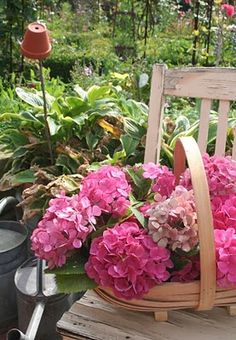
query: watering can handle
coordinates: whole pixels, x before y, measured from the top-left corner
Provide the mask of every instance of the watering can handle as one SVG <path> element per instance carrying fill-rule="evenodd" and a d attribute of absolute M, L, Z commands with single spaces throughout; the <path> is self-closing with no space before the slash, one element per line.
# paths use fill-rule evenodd
<path fill-rule="evenodd" d="M 9 197 L 5 197 L 0 200 L 0 216 L 8 206 L 14 207 L 16 218 L 17 221 L 19 221 L 21 217 L 21 215 L 18 208 L 16 207 L 19 202 L 16 198 L 12 196 L 7 196 Z"/>

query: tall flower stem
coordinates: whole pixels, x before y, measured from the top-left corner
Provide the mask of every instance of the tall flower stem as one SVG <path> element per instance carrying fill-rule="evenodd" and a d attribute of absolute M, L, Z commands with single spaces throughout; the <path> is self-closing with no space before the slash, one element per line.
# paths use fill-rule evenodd
<path fill-rule="evenodd" d="M 51 137 L 50 130 L 47 118 L 48 116 L 47 111 L 47 107 L 45 90 L 45 86 L 43 74 L 43 69 L 42 62 L 43 61 L 39 60 L 39 66 L 40 76 L 41 86 L 43 98 L 43 106 L 44 114 L 45 132 L 48 146 L 50 157 L 51 162 L 52 166 L 54 163 L 54 159 L 53 155 Z"/>

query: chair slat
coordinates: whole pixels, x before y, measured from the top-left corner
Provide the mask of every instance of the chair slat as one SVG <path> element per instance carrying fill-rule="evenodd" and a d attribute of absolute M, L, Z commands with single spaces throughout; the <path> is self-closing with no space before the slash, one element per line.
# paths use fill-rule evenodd
<path fill-rule="evenodd" d="M 161 143 L 162 125 L 162 121 L 164 106 L 163 90 L 164 84 L 164 78 L 166 67 L 165 65 L 154 65 L 152 77 L 151 90 L 149 108 L 148 127 L 146 141 L 146 149 L 144 161 L 145 163 L 150 162 L 159 162 Z"/>
<path fill-rule="evenodd" d="M 198 142 L 199 148 L 201 153 L 204 153 L 206 151 L 208 135 L 209 125 L 209 116 L 211 108 L 212 101 L 209 99 L 203 99 L 201 103 L 200 120 L 199 127 Z"/>
<path fill-rule="evenodd" d="M 234 129 L 234 139 L 232 153 L 232 157 L 235 161 L 236 159 L 236 126 Z"/>
<path fill-rule="evenodd" d="M 173 69 L 167 70 L 165 76 L 164 95 L 186 97 L 203 98 L 221 100 L 235 100 L 236 96 L 236 69 L 224 68 L 200 68 Z"/>
<path fill-rule="evenodd" d="M 219 156 L 224 156 L 225 154 L 225 150 L 227 134 L 228 114 L 230 103 L 229 101 L 222 100 L 219 104 L 219 114 L 217 130 L 216 143 L 215 150 L 215 154 Z"/>

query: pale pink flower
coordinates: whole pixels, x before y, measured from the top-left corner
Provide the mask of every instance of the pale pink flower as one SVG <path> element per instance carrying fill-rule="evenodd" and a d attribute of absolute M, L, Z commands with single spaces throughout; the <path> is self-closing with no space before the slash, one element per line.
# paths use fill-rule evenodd
<path fill-rule="evenodd" d="M 148 227 L 149 233 L 157 244 L 164 247 L 170 247 L 173 251 L 179 248 L 187 252 L 189 251 L 198 244 L 198 237 L 197 216 L 195 208 L 194 198 L 192 189 L 189 191 L 181 186 L 177 186 L 169 198 L 164 201 L 152 204 L 150 209 L 147 213 L 149 216 Z"/>
<path fill-rule="evenodd" d="M 93 240 L 90 249 L 90 255 L 85 267 L 87 273 L 90 278 L 95 280 L 98 285 L 111 288 L 116 296 L 124 299 L 141 298 L 154 286 L 169 279 L 170 275 L 167 269 L 172 267 L 173 265 L 170 259 L 170 252 L 166 249 L 156 245 L 145 229 L 140 229 L 137 223 L 132 221 L 128 221 L 121 224 L 117 224 L 111 229 L 107 229 L 102 236 Z"/>

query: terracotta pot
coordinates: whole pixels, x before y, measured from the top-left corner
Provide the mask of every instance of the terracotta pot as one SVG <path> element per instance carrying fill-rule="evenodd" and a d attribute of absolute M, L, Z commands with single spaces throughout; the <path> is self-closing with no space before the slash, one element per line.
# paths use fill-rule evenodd
<path fill-rule="evenodd" d="M 24 36 L 23 42 L 21 44 L 21 53 L 26 57 L 32 59 L 36 59 L 41 60 L 46 58 L 50 53 L 52 48 L 50 42 L 49 36 L 46 28 L 45 25 L 35 22 L 30 24 L 29 24 Z"/>

